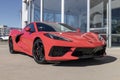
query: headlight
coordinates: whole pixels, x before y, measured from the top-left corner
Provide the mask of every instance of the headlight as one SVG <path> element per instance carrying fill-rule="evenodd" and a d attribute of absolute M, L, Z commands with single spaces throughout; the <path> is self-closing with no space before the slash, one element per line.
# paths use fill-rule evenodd
<path fill-rule="evenodd" d="M 47 34 L 43 34 L 47 37 L 48 37 L 52 39 L 65 41 L 71 42 L 71 40 L 65 38 L 60 36 L 58 36 L 54 34 L 46 33 Z"/>
<path fill-rule="evenodd" d="M 100 35 L 98 35 L 98 39 L 101 41 L 105 39 Z"/>

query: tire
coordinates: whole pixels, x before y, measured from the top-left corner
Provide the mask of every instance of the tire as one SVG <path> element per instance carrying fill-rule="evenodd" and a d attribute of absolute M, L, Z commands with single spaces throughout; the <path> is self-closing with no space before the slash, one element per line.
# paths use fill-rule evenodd
<path fill-rule="evenodd" d="M 2 37 L 1 39 L 0 37 L 0 41 L 3 41 Z"/>
<path fill-rule="evenodd" d="M 11 54 L 15 54 L 15 52 L 13 48 L 14 47 L 13 44 L 12 38 L 9 38 L 9 50 Z"/>
<path fill-rule="evenodd" d="M 44 47 L 41 40 L 38 39 L 34 42 L 32 52 L 33 53 L 33 57 L 36 63 L 37 62 L 39 64 L 43 64 L 47 63 L 45 59 L 44 48 Z"/>

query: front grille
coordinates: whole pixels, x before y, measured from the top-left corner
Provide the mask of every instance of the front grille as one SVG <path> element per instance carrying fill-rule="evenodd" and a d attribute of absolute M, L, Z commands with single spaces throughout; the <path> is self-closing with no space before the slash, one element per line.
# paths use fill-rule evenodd
<path fill-rule="evenodd" d="M 106 47 L 104 45 L 103 47 L 91 48 L 75 48 L 77 49 L 73 52 L 72 56 L 78 57 L 87 56 L 91 56 L 89 55 L 94 56 L 100 56 L 104 54 L 105 52 Z"/>
<path fill-rule="evenodd" d="M 54 57 L 60 57 L 64 55 L 66 55 L 64 54 L 70 50 L 70 47 L 61 47 L 56 46 L 52 47 L 52 49 L 50 51 L 49 56 Z"/>

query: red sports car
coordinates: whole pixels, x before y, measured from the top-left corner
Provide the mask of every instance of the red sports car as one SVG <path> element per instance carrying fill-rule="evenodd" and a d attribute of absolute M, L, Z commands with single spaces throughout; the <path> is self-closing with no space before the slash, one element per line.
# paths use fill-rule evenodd
<path fill-rule="evenodd" d="M 106 51 L 105 53 L 106 47 L 106 43 L 104 39 L 99 35 L 91 32 L 85 33 L 81 33 L 80 30 L 77 30 L 71 27 L 66 24 L 60 23 L 59 23 L 41 22 L 33 22 L 28 25 L 22 30 L 21 31 L 17 30 L 13 30 L 10 32 L 9 39 L 9 47 L 10 53 L 21 52 L 25 53 L 28 55 L 33 56 L 34 60 L 38 63 L 45 63 L 49 61 L 59 61 L 76 60 L 82 58 L 91 58 L 102 57 L 106 55 Z"/>

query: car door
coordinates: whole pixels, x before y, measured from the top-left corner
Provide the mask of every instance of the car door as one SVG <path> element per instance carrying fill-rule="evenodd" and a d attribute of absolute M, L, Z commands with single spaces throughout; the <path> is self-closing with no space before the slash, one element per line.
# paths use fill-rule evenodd
<path fill-rule="evenodd" d="M 24 28 L 24 34 L 21 36 L 20 40 L 20 44 L 19 42 L 21 49 L 22 47 L 23 51 L 30 53 L 32 49 L 32 46 L 34 38 L 33 35 L 34 35 L 36 31 L 35 30 L 34 23 L 32 23 L 28 25 Z M 29 31 L 25 30 L 26 28 L 30 28 L 30 30 Z"/>

